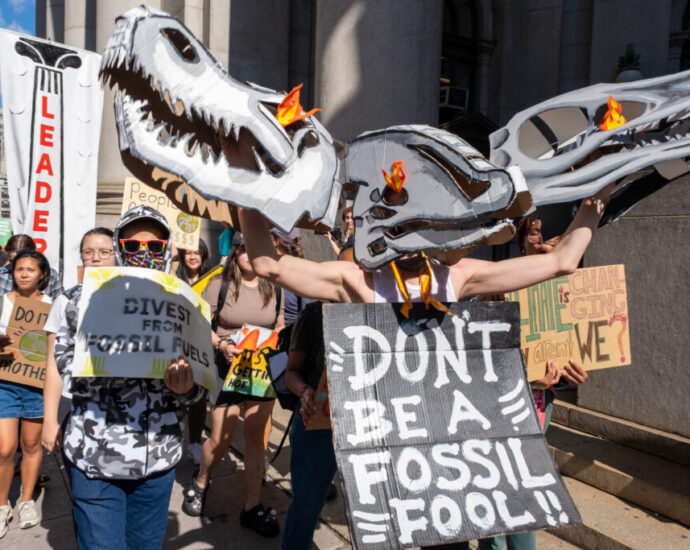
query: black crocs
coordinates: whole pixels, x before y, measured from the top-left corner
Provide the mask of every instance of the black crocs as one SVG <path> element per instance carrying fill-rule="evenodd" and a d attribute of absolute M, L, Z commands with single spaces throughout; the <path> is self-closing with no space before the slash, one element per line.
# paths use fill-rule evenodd
<path fill-rule="evenodd" d="M 182 508 L 183 512 L 188 515 L 196 518 L 202 514 L 206 498 L 206 494 L 210 485 L 210 481 L 208 486 L 204 488 L 199 487 L 196 481 L 196 476 L 194 476 L 192 480 L 192 484 L 185 494 L 185 500 L 183 501 Z"/>
<path fill-rule="evenodd" d="M 250 510 L 243 510 L 240 515 L 240 524 L 244 527 L 250 528 L 260 535 L 268 538 L 277 536 L 280 532 L 280 526 L 277 519 L 277 514 L 275 510 L 271 508 L 265 509 L 261 503 Z"/>

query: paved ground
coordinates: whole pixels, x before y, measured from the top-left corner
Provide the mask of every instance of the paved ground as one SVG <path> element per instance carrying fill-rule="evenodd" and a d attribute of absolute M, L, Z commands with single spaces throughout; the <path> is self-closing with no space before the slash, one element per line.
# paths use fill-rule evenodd
<path fill-rule="evenodd" d="M 163 548 L 167 550 L 237 549 L 276 550 L 280 548 L 280 538 L 266 539 L 240 526 L 238 518 L 244 502 L 244 476 L 242 458 L 243 444 L 240 425 L 231 450 L 215 471 L 203 518 L 192 518 L 182 513 L 183 488 L 191 478 L 193 465 L 189 459 L 182 459 L 176 471 L 176 479 L 169 510 L 166 538 Z M 42 469 L 51 479 L 42 488 L 38 501 L 44 520 L 39 526 L 25 530 L 18 529 L 16 520 L 11 522 L 9 532 L 0 542 L 0 549 L 43 550 L 71 550 L 77 547 L 71 517 L 71 506 L 66 474 L 58 456 L 45 454 Z M 337 499 L 325 506 L 314 539 L 314 548 L 321 550 L 342 550 L 351 548 L 341 495 Z M 276 509 L 282 526 L 289 502 L 289 441 L 269 471 L 263 495 L 263 503 Z M 270 444 L 271 455 L 276 449 L 290 416 L 276 405 Z M 539 533 L 537 546 L 541 549 L 562 550 L 574 547 L 549 534 Z M 14 503 L 19 493 L 19 478 L 15 477 L 9 500 Z"/>

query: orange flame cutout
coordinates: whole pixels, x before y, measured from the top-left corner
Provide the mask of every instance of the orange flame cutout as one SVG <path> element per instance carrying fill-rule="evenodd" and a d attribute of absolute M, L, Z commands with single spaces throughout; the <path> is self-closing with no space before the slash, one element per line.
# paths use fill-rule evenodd
<path fill-rule="evenodd" d="M 403 168 L 403 161 L 395 161 L 392 165 L 392 169 L 391 176 L 389 176 L 385 169 L 381 169 L 387 184 L 390 188 L 396 192 L 401 191 L 406 179 L 406 175 Z"/>
<path fill-rule="evenodd" d="M 259 330 L 253 329 L 236 347 L 241 350 L 256 350 L 259 336 Z"/>
<path fill-rule="evenodd" d="M 276 349 L 278 342 L 278 333 L 272 330 L 270 334 L 263 342 L 259 343 L 260 332 L 257 328 L 250 331 L 245 327 L 242 331 L 242 334 L 246 336 L 236 347 L 241 350 L 254 351 L 265 348 Z"/>
<path fill-rule="evenodd" d="M 315 108 L 306 113 L 302 113 L 302 107 L 300 104 L 300 90 L 303 84 L 299 84 L 288 93 L 278 107 L 276 116 L 280 124 L 285 127 L 293 123 L 304 119 L 321 110 L 320 108 Z"/>
<path fill-rule="evenodd" d="M 604 116 L 600 125 L 600 131 L 607 131 L 616 128 L 626 123 L 628 121 L 622 115 L 622 105 L 616 101 L 613 96 L 609 96 L 608 103 L 608 109 Z"/>

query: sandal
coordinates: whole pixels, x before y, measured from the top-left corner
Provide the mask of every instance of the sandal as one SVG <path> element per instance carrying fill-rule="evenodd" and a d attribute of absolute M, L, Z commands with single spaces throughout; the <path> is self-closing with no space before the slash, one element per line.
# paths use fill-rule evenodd
<path fill-rule="evenodd" d="M 182 511 L 186 514 L 193 517 L 201 516 L 205 504 L 206 496 L 210 483 L 205 488 L 201 488 L 196 481 L 196 473 L 192 480 L 192 485 L 187 491 L 182 506 Z"/>
<path fill-rule="evenodd" d="M 259 504 L 250 510 L 242 510 L 240 517 L 240 524 L 244 527 L 250 528 L 260 535 L 266 537 L 276 537 L 280 532 L 280 526 L 277 519 L 277 514 L 275 510 L 271 508 L 264 508 L 263 504 Z"/>

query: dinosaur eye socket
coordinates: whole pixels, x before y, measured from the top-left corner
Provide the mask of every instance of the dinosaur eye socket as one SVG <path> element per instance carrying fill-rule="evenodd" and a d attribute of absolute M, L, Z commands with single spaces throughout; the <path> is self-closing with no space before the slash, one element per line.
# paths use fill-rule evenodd
<path fill-rule="evenodd" d="M 161 34 L 167 38 L 171 43 L 182 58 L 189 62 L 195 63 L 199 61 L 199 57 L 195 49 L 185 35 L 176 29 L 170 28 L 161 29 Z"/>

